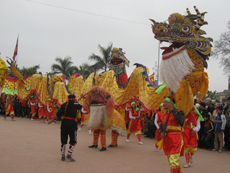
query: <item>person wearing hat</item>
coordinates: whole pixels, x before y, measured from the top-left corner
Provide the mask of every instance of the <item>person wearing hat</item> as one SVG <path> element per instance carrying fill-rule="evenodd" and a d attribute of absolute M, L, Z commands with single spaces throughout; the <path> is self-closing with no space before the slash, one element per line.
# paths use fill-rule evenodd
<path fill-rule="evenodd" d="M 14 97 L 13 99 L 13 95 L 9 95 L 7 99 L 6 100 L 6 106 L 4 120 L 6 120 L 7 115 L 10 114 L 12 118 L 12 122 L 14 119 L 14 114 L 13 101 Z"/>
<path fill-rule="evenodd" d="M 36 113 L 36 102 L 34 96 L 32 95 L 30 99 L 31 113 L 30 112 L 31 118 L 31 120 L 34 120 Z"/>
<path fill-rule="evenodd" d="M 179 163 L 180 159 L 180 157 L 183 145 L 183 138 L 182 134 L 184 121 L 184 112 L 180 110 L 179 109 L 176 105 L 176 104 L 172 102 L 168 97 L 164 101 L 163 105 L 165 110 L 166 110 L 166 117 L 167 117 L 165 121 L 162 121 L 159 131 L 163 140 L 163 148 L 164 152 L 168 159 L 169 165 L 172 173 L 178 173 L 181 171 L 181 167 Z"/>
<path fill-rule="evenodd" d="M 68 101 L 61 105 L 61 107 L 57 113 L 57 117 L 61 117 L 62 121 L 61 126 L 61 156 L 62 154 L 61 160 L 64 161 L 66 159 L 72 162 L 73 162 L 76 160 L 72 158 L 72 154 L 75 146 L 77 143 L 77 121 L 76 117 L 77 113 L 77 110 L 81 110 L 82 106 L 75 98 L 75 95 L 71 94 L 68 97 Z M 65 156 L 65 152 L 68 139 L 68 135 L 70 139 L 69 144 L 70 144 L 68 152 L 66 158 Z"/>
<path fill-rule="evenodd" d="M 126 142 L 130 142 L 129 140 L 131 133 L 135 133 L 135 134 L 137 137 L 139 142 L 138 143 L 138 144 L 143 145 L 143 143 L 141 141 L 141 136 L 142 132 L 141 132 L 140 115 L 140 111 L 138 107 L 137 107 L 135 102 L 133 101 L 131 104 L 131 109 L 129 111 L 129 118 L 130 120 L 128 130 Z"/>
<path fill-rule="evenodd" d="M 54 124 L 54 120 L 55 116 L 54 111 L 54 104 L 52 99 L 50 98 L 48 99 L 47 110 L 47 122 L 48 124 L 49 119 L 53 119 L 51 120 L 52 124 Z"/>
<path fill-rule="evenodd" d="M 193 162 L 193 156 L 194 154 L 197 150 L 198 143 L 197 142 L 198 138 L 198 134 L 197 133 L 200 129 L 200 121 L 204 121 L 203 117 L 202 116 L 199 112 L 197 108 L 194 106 L 191 111 L 187 114 L 185 119 L 183 137 L 184 145 L 184 149 L 186 161 L 186 163 L 184 166 L 184 168 L 189 168 Z"/>

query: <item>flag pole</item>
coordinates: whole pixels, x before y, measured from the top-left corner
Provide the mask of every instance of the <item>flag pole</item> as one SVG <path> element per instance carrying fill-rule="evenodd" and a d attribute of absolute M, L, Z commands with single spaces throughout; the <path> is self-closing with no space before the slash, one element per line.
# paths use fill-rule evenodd
<path fill-rule="evenodd" d="M 18 58 L 18 49 L 19 51 L 18 46 L 17 44 L 17 56 L 15 62 L 15 66 L 17 64 Z M 19 34 L 18 32 L 17 43 L 18 43 L 19 38 Z"/>

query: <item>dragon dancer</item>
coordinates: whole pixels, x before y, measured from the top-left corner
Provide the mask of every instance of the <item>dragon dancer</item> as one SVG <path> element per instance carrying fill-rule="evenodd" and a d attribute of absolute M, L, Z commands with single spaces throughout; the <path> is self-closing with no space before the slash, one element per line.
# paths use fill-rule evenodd
<path fill-rule="evenodd" d="M 47 121 L 48 123 L 49 119 L 52 119 L 52 124 L 54 124 L 54 119 L 55 117 L 54 110 L 55 112 L 54 108 L 54 104 L 51 98 L 48 99 L 47 110 Z"/>
<path fill-rule="evenodd" d="M 131 104 L 131 108 L 129 112 L 129 116 L 130 120 L 127 136 L 126 142 L 130 142 L 129 138 L 130 138 L 131 133 L 135 133 L 136 137 L 137 135 L 138 140 L 138 144 L 143 145 L 143 143 L 141 141 L 141 136 L 142 132 L 141 132 L 140 115 L 140 111 L 138 107 L 137 107 L 135 102 L 133 101 Z"/>
<path fill-rule="evenodd" d="M 31 114 L 30 112 L 31 118 L 31 120 L 34 120 L 36 113 L 36 102 L 34 98 L 34 96 L 31 96 L 30 102 L 31 110 Z"/>
<path fill-rule="evenodd" d="M 6 120 L 7 115 L 10 114 L 12 118 L 12 121 L 14 121 L 14 117 L 15 113 L 14 115 L 13 101 L 14 98 L 13 95 L 10 95 L 6 100 L 6 106 L 4 119 Z"/>
<path fill-rule="evenodd" d="M 80 103 L 75 100 L 75 95 L 72 94 L 68 96 L 68 101 L 61 105 L 61 107 L 58 112 L 57 115 L 57 116 L 61 117 L 62 121 L 61 126 L 61 156 L 62 154 L 61 160 L 64 161 L 67 159 L 69 161 L 74 162 L 75 160 L 72 156 L 74 148 L 77 143 L 77 121 L 76 117 L 77 113 L 77 110 L 81 110 L 82 106 Z M 69 135 L 70 139 L 69 144 L 70 144 L 67 156 L 65 158 L 66 144 L 67 146 L 68 137 Z"/>
<path fill-rule="evenodd" d="M 190 167 L 193 162 L 193 156 L 194 154 L 197 150 L 198 143 L 197 142 L 198 135 L 197 132 L 199 131 L 200 127 L 200 119 L 203 120 L 203 119 L 198 110 L 194 107 L 189 113 L 186 117 L 185 119 L 183 136 L 184 146 L 184 150 L 186 161 L 187 164 L 183 167 L 186 168 Z"/>
<path fill-rule="evenodd" d="M 159 110 L 156 112 L 155 117 L 154 123 L 157 129 L 156 128 L 155 136 L 156 145 L 155 143 L 155 149 L 156 153 L 158 151 L 158 147 L 157 143 L 161 140 L 161 134 L 159 132 L 160 124 L 161 122 L 166 120 L 166 117 L 164 113 L 165 113 L 163 106 L 163 103 L 161 103 Z"/>
<path fill-rule="evenodd" d="M 182 132 L 184 121 L 184 115 L 183 111 L 179 111 L 177 106 L 171 102 L 169 98 L 166 98 L 163 105 L 165 110 L 166 110 L 166 115 L 167 119 L 164 121 L 163 120 L 160 126 L 159 132 L 160 132 L 163 142 L 163 148 L 164 152 L 168 159 L 169 165 L 172 173 L 180 173 L 181 171 L 181 167 L 179 163 L 181 153 L 183 153 L 182 149 L 183 145 L 183 139 Z"/>
<path fill-rule="evenodd" d="M 38 120 L 40 123 L 41 119 L 42 118 L 43 118 L 43 122 L 45 122 L 46 114 L 45 105 L 40 101 L 39 100 L 38 106 L 39 110 L 38 111 L 38 116 L 39 118 Z"/>

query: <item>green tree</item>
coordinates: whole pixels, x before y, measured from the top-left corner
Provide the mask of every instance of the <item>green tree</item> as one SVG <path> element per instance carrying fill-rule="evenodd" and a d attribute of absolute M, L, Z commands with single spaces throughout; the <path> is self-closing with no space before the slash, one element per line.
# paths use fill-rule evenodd
<path fill-rule="evenodd" d="M 71 57 L 66 57 L 63 59 L 60 57 L 58 57 L 55 59 L 56 63 L 57 64 L 52 64 L 51 69 L 52 70 L 51 74 L 53 75 L 58 74 L 63 74 L 67 80 L 68 79 L 69 79 L 71 75 L 71 72 L 73 72 L 73 65 L 72 67 L 73 62 L 71 61 Z"/>
<path fill-rule="evenodd" d="M 41 67 L 39 65 L 35 65 L 35 66 L 30 67 L 26 67 L 22 66 L 24 67 L 20 69 L 21 68 L 16 67 L 17 69 L 23 76 L 24 77 L 32 76 L 34 74 L 38 73 L 38 69 Z M 8 76 L 15 77 L 12 73 L 11 70 L 8 70 Z"/>
<path fill-rule="evenodd" d="M 96 61 L 96 63 L 90 67 L 95 70 L 104 69 L 104 71 L 108 71 L 107 70 L 110 66 L 110 55 L 112 47 L 112 44 L 111 44 L 106 48 L 105 48 L 100 45 L 98 46 L 103 56 L 101 57 L 93 53 L 94 54 L 90 55 L 88 59 L 91 60 Z"/>
<path fill-rule="evenodd" d="M 213 54 L 215 57 L 220 59 L 220 64 L 222 65 L 223 69 L 226 74 L 230 74 L 230 20 L 228 23 L 228 31 L 221 34 L 219 40 L 215 41 L 214 50 L 213 49 Z"/>
<path fill-rule="evenodd" d="M 93 72 L 93 70 L 90 65 L 86 64 L 88 63 L 84 63 L 80 66 L 79 66 L 78 70 L 79 68 L 79 72 L 77 73 L 79 73 L 86 78 Z"/>
<path fill-rule="evenodd" d="M 36 66 L 28 67 L 28 68 L 23 66 L 23 68 L 18 71 L 25 77 L 32 76 L 34 74 L 38 73 L 38 69 L 41 67 L 38 65 L 34 65 Z"/>

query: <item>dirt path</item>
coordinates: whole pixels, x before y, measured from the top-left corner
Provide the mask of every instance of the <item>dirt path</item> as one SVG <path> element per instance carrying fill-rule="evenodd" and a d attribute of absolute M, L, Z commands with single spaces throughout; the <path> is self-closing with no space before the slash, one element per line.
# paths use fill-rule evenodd
<path fill-rule="evenodd" d="M 162 151 L 158 152 L 154 152 L 154 146 L 155 140 L 142 137 L 143 145 L 138 145 L 137 140 L 134 134 L 130 137 L 131 143 L 126 143 L 124 137 L 119 137 L 118 142 L 119 146 L 113 149 L 109 148 L 104 152 L 99 152 L 100 148 L 96 149 L 89 149 L 87 145 L 91 145 L 93 136 L 88 134 L 86 127 L 83 127 L 83 131 L 78 131 L 78 143 L 74 151 L 73 157 L 76 159 L 76 162 L 62 162 L 60 152 L 60 123 L 48 125 L 44 123 L 40 123 L 36 120 L 34 121 L 24 118 L 16 118 L 16 121 L 11 121 L 9 116 L 5 122 L 2 116 L 0 116 L 0 172 L 3 173 L 59 173 L 67 172 L 88 173 L 132 173 L 169 172 L 168 163 L 166 157 Z M 227 152 L 220 153 L 212 151 L 198 150 L 194 158 L 194 163 L 191 168 L 183 169 L 185 173 L 199 172 L 203 173 L 230 172 L 230 154 Z M 111 130 L 107 130 L 107 145 L 109 145 L 111 140 L 110 135 Z M 185 165 L 185 158 L 181 157 L 181 165 Z"/>

